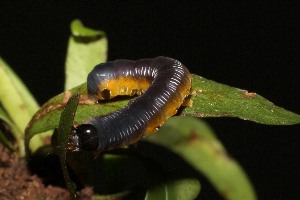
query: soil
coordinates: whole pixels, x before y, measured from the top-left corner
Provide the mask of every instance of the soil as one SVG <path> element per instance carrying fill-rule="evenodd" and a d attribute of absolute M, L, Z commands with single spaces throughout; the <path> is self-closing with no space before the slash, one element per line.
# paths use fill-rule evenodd
<path fill-rule="evenodd" d="M 50 185 L 45 185 L 40 177 L 36 175 L 31 173 L 26 164 L 25 160 L 20 158 L 5 148 L 0 144 L 0 200 L 23 200 L 40 199 L 51 200 L 70 199 L 69 192 L 64 188 L 56 186 Z M 79 199 L 91 199 L 93 194 L 93 193 L 91 188 L 85 188 L 80 191 Z"/>

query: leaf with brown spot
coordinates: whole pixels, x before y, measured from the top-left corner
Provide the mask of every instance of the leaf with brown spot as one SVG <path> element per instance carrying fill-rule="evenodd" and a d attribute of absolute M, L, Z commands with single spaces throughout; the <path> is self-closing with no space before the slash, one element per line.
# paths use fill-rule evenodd
<path fill-rule="evenodd" d="M 247 91 L 221 84 L 201 77 L 193 74 L 193 80 L 192 85 L 193 91 L 191 97 L 193 105 L 189 107 L 185 107 L 179 114 L 184 116 L 207 117 L 236 117 L 247 120 L 250 120 L 258 123 L 276 125 L 290 125 L 300 123 L 300 116 L 277 106 L 257 94 L 247 92 Z M 78 108 L 75 119 L 76 124 L 80 124 L 94 116 L 100 115 L 104 115 L 121 108 L 125 106 L 129 101 L 128 99 L 120 98 L 113 99 L 109 101 L 102 101 L 98 103 L 94 100 L 90 99 L 87 94 L 87 85 L 84 83 L 51 99 L 37 112 L 28 125 L 26 129 L 26 145 L 28 148 L 29 140 L 35 135 L 50 130 L 52 130 L 58 126 L 59 117 L 62 110 L 71 95 L 77 93 L 81 94 Z"/>
<path fill-rule="evenodd" d="M 196 75 L 193 75 L 193 81 L 192 85 L 193 91 L 191 97 L 193 101 L 193 105 L 184 109 L 181 115 L 204 117 L 237 117 L 246 120 L 248 120 L 263 124 L 276 125 L 291 125 L 300 123 L 300 116 L 275 105 L 258 94 L 232 87 L 212 81 Z"/>
<path fill-rule="evenodd" d="M 41 107 L 39 111 L 35 114 L 30 122 L 27 126 L 25 132 L 25 147 L 28 154 L 29 152 L 29 143 L 32 137 L 37 134 L 52 130 L 58 127 L 58 125 L 61 113 L 67 102 L 72 95 L 79 93 L 80 97 L 78 108 L 76 112 L 75 123 L 80 124 L 92 117 L 100 115 L 104 115 L 108 113 L 121 108 L 127 104 L 129 100 L 113 101 L 107 102 L 99 104 L 96 100 L 89 99 L 87 92 L 86 83 L 85 83 L 70 90 L 56 96 L 51 99 Z"/>

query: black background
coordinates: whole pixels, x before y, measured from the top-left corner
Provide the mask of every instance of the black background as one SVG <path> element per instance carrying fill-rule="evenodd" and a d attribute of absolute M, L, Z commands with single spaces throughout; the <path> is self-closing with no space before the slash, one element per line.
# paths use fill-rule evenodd
<path fill-rule="evenodd" d="M 294 112 L 300 113 L 299 44 L 300 27 L 299 22 L 299 6 L 277 1 L 270 3 L 238 3 L 234 4 L 214 3 L 207 1 L 194 2 L 168 1 L 139 1 L 135 3 L 131 1 L 90 1 L 86 3 L 75 2 L 59 4 L 52 1 L 37 4 L 30 1 L 26 3 L 16 3 L 16 1 L 0 1 L 0 54 L 20 76 L 41 104 L 63 90 L 64 66 L 67 45 L 69 34 L 69 24 L 72 19 L 79 18 L 87 26 L 103 30 L 107 33 L 109 41 L 108 59 L 112 60 L 120 58 L 135 59 L 150 57 L 161 55 L 172 57 L 181 61 L 194 73 L 215 81 L 258 93 L 278 105 Z M 260 199 L 296 199 L 296 195 L 299 194 L 300 176 L 299 126 L 267 126 L 232 118 L 211 118 L 207 120 L 212 126 L 230 154 L 238 160 L 251 178 Z M 217 198 L 208 186 L 202 184 L 202 195 L 208 199 Z"/>

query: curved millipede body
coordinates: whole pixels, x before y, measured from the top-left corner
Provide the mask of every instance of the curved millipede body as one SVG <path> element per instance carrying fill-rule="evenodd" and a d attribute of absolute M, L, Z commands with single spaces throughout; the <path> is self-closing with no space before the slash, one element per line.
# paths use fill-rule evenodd
<path fill-rule="evenodd" d="M 109 150 L 135 143 L 144 136 L 151 134 L 157 130 L 168 118 L 176 114 L 178 109 L 189 94 L 191 86 L 191 76 L 187 68 L 180 61 L 167 57 L 158 57 L 151 59 L 143 59 L 135 61 L 129 60 L 117 60 L 97 65 L 88 75 L 87 82 L 89 95 L 101 100 L 108 99 L 121 95 L 142 95 L 130 101 L 124 108 L 113 112 L 105 116 L 99 116 L 92 118 L 74 129 L 74 133 L 71 137 L 71 142 L 75 147 L 76 150 L 101 151 Z"/>

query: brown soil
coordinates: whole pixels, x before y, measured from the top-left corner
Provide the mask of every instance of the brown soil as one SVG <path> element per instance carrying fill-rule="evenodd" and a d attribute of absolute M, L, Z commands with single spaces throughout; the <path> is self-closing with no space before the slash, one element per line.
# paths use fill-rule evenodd
<path fill-rule="evenodd" d="M 26 165 L 25 161 L 19 158 L 14 154 L 10 152 L 6 149 L 0 144 L 0 200 L 24 200 L 39 199 L 54 200 L 61 199 L 65 200 L 70 198 L 68 191 L 64 188 L 59 187 L 50 185 L 45 186 L 42 181 L 37 175 L 31 174 Z M 93 193 L 91 188 L 84 188 L 80 193 L 80 199 L 91 199 Z"/>

